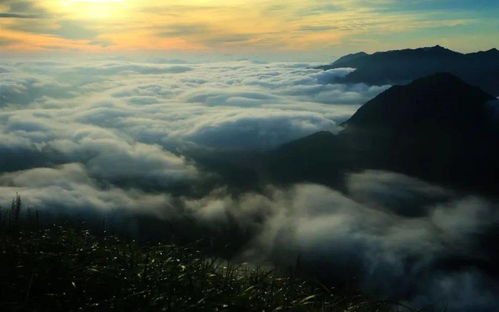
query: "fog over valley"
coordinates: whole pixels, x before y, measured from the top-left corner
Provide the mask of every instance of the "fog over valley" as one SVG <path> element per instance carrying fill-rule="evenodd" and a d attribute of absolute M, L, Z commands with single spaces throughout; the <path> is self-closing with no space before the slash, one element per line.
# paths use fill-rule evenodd
<path fill-rule="evenodd" d="M 348 82 L 344 79 L 354 68 L 317 69 L 318 63 L 256 62 L 250 60 L 196 63 L 191 61 L 120 58 L 85 58 L 64 59 L 2 58 L 0 65 L 0 206 L 8 207 L 16 194 L 21 195 L 24 205 L 46 215 L 107 222 L 112 229 L 120 229 L 139 240 L 174 236 L 189 241 L 212 238 L 214 251 L 229 243 L 231 250 L 223 255 L 231 260 L 286 268 L 296 266 L 327 284 L 355 284 L 380 298 L 401 301 L 419 307 L 434 305 L 452 311 L 492 311 L 496 308 L 499 285 L 497 238 L 499 219 L 499 206 L 494 196 L 379 168 L 350 168 L 342 172 L 340 187 L 312 179 L 275 180 L 259 172 L 260 156 L 277 150 L 284 144 L 323 131 L 338 134 L 344 129 L 346 121 L 364 104 L 392 86 Z M 290 162 L 282 171 L 303 165 Z"/>

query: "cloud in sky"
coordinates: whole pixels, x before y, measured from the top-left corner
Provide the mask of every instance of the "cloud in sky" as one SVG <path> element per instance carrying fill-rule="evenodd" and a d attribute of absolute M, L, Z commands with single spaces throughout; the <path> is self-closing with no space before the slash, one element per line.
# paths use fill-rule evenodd
<path fill-rule="evenodd" d="M 1 48 L 10 51 L 40 51 L 58 48 L 64 51 L 122 52 L 141 51 L 191 51 L 215 53 L 255 54 L 288 53 L 309 53 L 323 57 L 329 53 L 336 54 L 360 50 L 371 51 L 383 45 L 393 47 L 429 45 L 428 40 L 432 40 L 431 44 L 443 43 L 454 49 L 470 49 L 464 45 L 470 33 L 482 33 L 484 37 L 478 41 L 480 48 L 485 49 L 497 45 L 497 21 L 493 17 L 497 15 L 499 7 L 490 1 L 477 1 L 471 5 L 465 1 L 336 1 L 332 4 L 324 1 L 272 1 L 262 0 L 254 1 L 240 0 L 228 2 L 213 0 L 209 1 L 189 0 L 180 5 L 138 0 L 89 2 L 48 0 L 38 1 L 5 1 L 0 2 L 0 35 L 21 41 Z M 438 42 L 427 34 L 435 29 L 446 33 L 445 42 Z M 50 46 L 42 43 L 49 37 L 54 41 Z M 91 44 L 96 41 L 109 43 L 104 45 Z M 403 39 L 398 34 L 406 34 Z"/>
<path fill-rule="evenodd" d="M 21 14 L 11 13 L 0 13 L 0 18 L 36 18 L 36 16 L 32 15 Z"/>

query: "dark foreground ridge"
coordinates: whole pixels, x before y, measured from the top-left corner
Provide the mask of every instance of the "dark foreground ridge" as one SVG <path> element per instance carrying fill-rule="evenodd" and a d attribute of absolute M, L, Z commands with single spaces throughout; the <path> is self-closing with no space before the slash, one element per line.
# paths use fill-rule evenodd
<path fill-rule="evenodd" d="M 487 92 L 499 97 L 499 50 L 495 49 L 466 54 L 459 53 L 440 46 L 424 48 L 397 50 L 367 54 L 363 52 L 346 55 L 331 64 L 319 67 L 325 70 L 346 67 L 357 69 L 342 79 L 343 82 L 364 83 L 378 85 L 406 83 L 415 79 L 438 72 L 449 72 L 459 77 L 468 83 L 478 86 Z"/>
<path fill-rule="evenodd" d="M 6 311 L 169 311 L 173 312 L 184 311 L 299 311 L 408 311 L 400 305 L 374 300 L 357 292 L 341 293 L 337 290 L 333 291 L 318 283 L 294 274 L 283 274 L 243 264 L 238 265 L 205 255 L 192 246 L 182 247 L 168 243 L 142 244 L 126 238 L 120 238 L 104 233 L 96 236 L 83 227 L 63 225 L 40 228 L 35 219 L 24 218 L 15 200 L 11 211 L 0 211 L 3 218 L 0 226 L 0 311 Z"/>

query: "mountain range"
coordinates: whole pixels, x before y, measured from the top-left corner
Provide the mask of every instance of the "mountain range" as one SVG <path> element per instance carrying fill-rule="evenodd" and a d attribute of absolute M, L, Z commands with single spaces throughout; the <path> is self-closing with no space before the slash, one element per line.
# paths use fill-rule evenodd
<path fill-rule="evenodd" d="M 437 45 L 432 47 L 386 51 L 369 54 L 362 52 L 343 56 L 333 63 L 318 67 L 324 70 L 349 67 L 356 70 L 342 78 L 338 78 L 341 82 L 358 83 L 364 83 L 372 85 L 390 85 L 407 83 L 413 80 L 438 72 L 446 72 L 454 74 L 470 84 L 478 86 L 487 92 L 495 96 L 499 96 L 499 50 L 495 49 L 465 54 L 453 51 Z"/>

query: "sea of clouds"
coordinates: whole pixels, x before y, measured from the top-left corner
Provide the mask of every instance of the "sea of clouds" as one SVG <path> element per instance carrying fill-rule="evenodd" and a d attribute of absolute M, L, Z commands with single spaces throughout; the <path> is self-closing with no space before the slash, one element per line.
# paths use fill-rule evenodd
<path fill-rule="evenodd" d="M 300 265 L 333 280 L 354 280 L 366 289 L 388 299 L 403 299 L 420 306 L 436 302 L 446 305 L 448 311 L 494 311 L 499 290 L 495 266 L 489 264 L 498 254 L 489 236 L 497 232 L 499 217 L 497 204 L 485 198 L 465 194 L 399 174 L 372 170 L 348 175 L 346 190 L 342 192 L 314 184 L 299 184 L 288 187 L 269 185 L 261 192 L 248 192 L 235 196 L 219 185 L 194 196 L 188 189 L 211 178 L 214 173 L 208 172 L 188 156 L 190 150 L 269 150 L 281 144 L 322 130 L 339 132 L 341 122 L 353 114 L 358 107 L 389 87 L 334 83 L 334 79 L 345 75 L 354 69 L 319 70 L 312 68 L 318 64 L 270 63 L 243 61 L 201 63 L 161 60 L 140 61 L 122 58 L 108 59 L 71 59 L 61 60 L 3 59 L 0 64 L 0 206 L 7 207 L 14 194 L 19 193 L 28 207 L 44 210 L 55 210 L 66 215 L 89 213 L 102 214 L 120 212 L 143 214 L 165 220 L 187 215 L 208 230 L 234 227 L 249 235 L 237 256 L 241 260 L 291 266 L 299 259 Z"/>
<path fill-rule="evenodd" d="M 32 192 L 49 193 L 43 188 L 51 188 L 66 180 L 64 193 L 71 197 L 83 193 L 95 198 L 109 196 L 109 190 L 118 191 L 131 188 L 164 190 L 193 183 L 202 177 L 195 163 L 185 157 L 185 151 L 195 149 L 269 149 L 286 142 L 322 130 L 337 131 L 338 123 L 349 117 L 360 105 L 386 88 L 369 86 L 362 84 L 348 85 L 327 83 L 336 77 L 345 75 L 353 69 L 322 71 L 312 68 L 311 64 L 283 63 L 257 63 L 246 61 L 195 64 L 176 61 L 171 63 L 135 61 L 119 59 L 44 61 L 6 59 L 0 65 L 0 172 L 7 172 L 0 177 L 3 182 L 2 195 L 13 194 L 17 191 L 39 204 Z M 114 207 L 114 200 L 104 200 L 97 208 Z M 129 203 L 134 206 L 132 198 Z"/>

